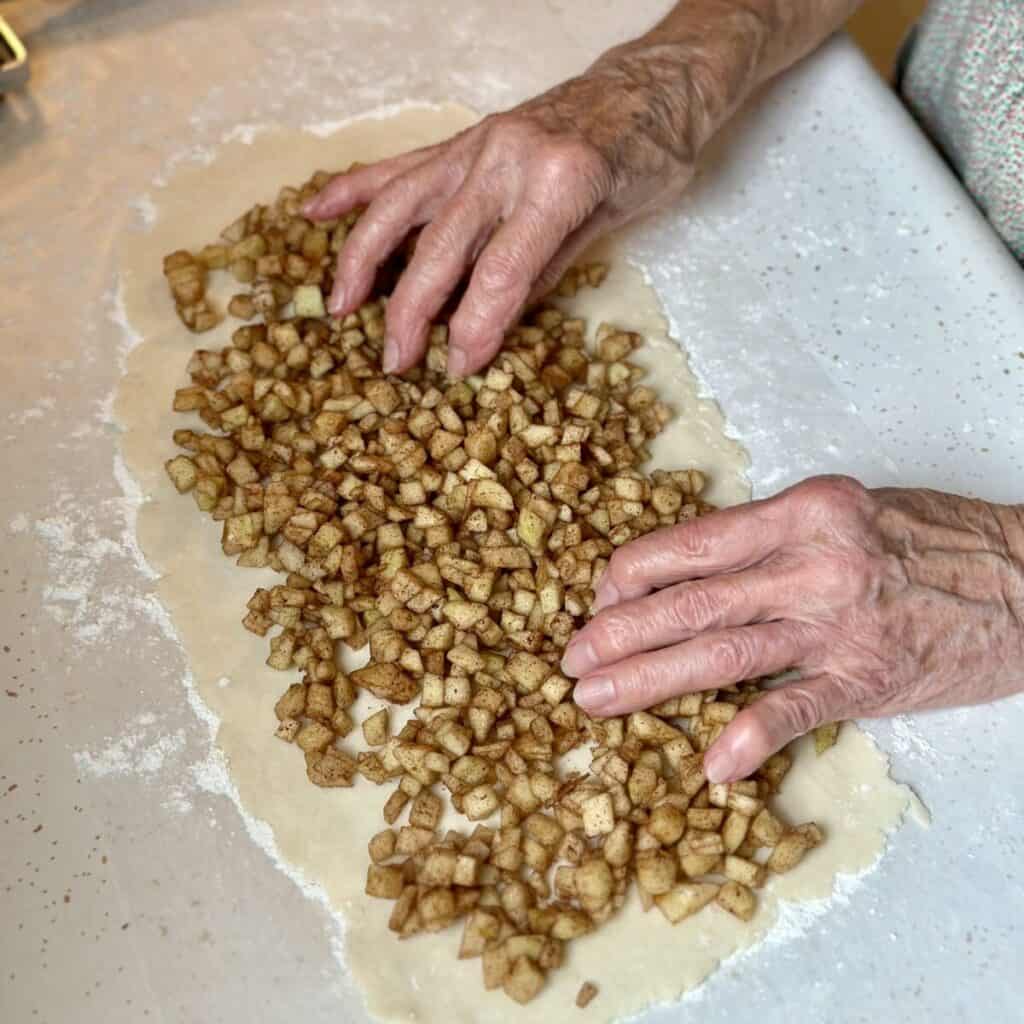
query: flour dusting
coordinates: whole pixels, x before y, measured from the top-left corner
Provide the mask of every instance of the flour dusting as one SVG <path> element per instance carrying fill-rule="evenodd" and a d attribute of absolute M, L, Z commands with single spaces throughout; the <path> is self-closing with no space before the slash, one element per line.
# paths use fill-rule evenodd
<path fill-rule="evenodd" d="M 185 733 L 180 729 L 168 734 L 163 731 L 155 715 L 144 712 L 131 720 L 121 735 L 115 738 L 109 738 L 107 744 L 99 750 L 84 750 L 75 752 L 73 756 L 79 771 L 96 778 L 118 775 L 152 776 L 162 771 L 167 763 L 182 751 L 185 745 Z"/>
<path fill-rule="evenodd" d="M 141 221 L 144 226 L 149 227 L 155 223 L 158 217 L 158 213 L 156 205 L 148 194 L 144 194 L 133 201 L 130 205 L 139 215 Z"/>
<path fill-rule="evenodd" d="M 44 609 L 82 644 L 111 643 L 135 629 L 140 618 L 153 618 L 155 598 L 132 588 L 106 585 L 106 581 L 120 575 L 125 559 L 131 557 L 134 539 L 108 536 L 100 525 L 120 521 L 125 530 L 129 525 L 124 516 L 126 505 L 117 499 L 98 502 L 98 507 L 89 508 L 79 495 L 69 491 L 58 491 L 53 500 L 55 513 L 34 522 L 35 535 L 45 544 L 50 579 L 43 588 Z"/>
<path fill-rule="evenodd" d="M 417 109 L 422 110 L 438 110 L 442 108 L 440 104 L 409 100 L 405 100 L 379 107 L 369 112 L 346 118 L 311 122 L 304 125 L 302 130 L 321 138 L 332 136 L 345 127 L 357 121 L 368 120 L 383 120 L 391 118 L 404 111 Z"/>
<path fill-rule="evenodd" d="M 48 396 L 40 399 L 33 405 L 24 409 L 9 414 L 8 421 L 23 426 L 33 421 L 41 420 L 54 409 L 55 399 Z"/>
<path fill-rule="evenodd" d="M 251 145 L 258 136 L 271 130 L 271 126 L 264 124 L 238 124 L 226 133 L 222 138 L 222 143 L 240 142 L 245 145 Z"/>
<path fill-rule="evenodd" d="M 906 757 L 930 762 L 934 762 L 939 757 L 939 752 L 920 732 L 915 729 L 912 721 L 907 715 L 895 716 L 891 721 L 893 753 Z"/>
<path fill-rule="evenodd" d="M 194 790 L 217 796 L 227 797 L 235 806 L 250 838 L 268 857 L 299 889 L 305 897 L 321 905 L 326 912 L 331 923 L 328 938 L 332 954 L 341 967 L 345 969 L 345 919 L 331 907 L 326 890 L 281 856 L 271 827 L 266 822 L 251 815 L 243 805 L 237 787 L 231 778 L 226 760 L 216 741 L 220 720 L 200 697 L 192 672 L 186 671 L 181 680 L 187 700 L 196 717 L 205 725 L 207 732 L 207 754 L 203 759 L 193 762 L 188 769 Z M 181 643 L 169 616 L 164 609 L 163 624 L 167 637 L 181 648 Z"/>
<path fill-rule="evenodd" d="M 48 571 L 42 597 L 46 612 L 83 645 L 112 644 L 136 631 L 140 619 L 153 621 L 159 614 L 156 599 L 136 582 L 137 574 L 152 581 L 155 577 L 143 557 L 136 540 L 136 511 L 144 496 L 117 453 L 113 456 L 112 475 L 118 490 L 111 494 L 108 480 L 96 479 L 87 491 L 56 481 L 45 516 L 33 519 L 22 513 L 10 522 L 8 529 L 16 534 L 31 530 L 43 545 Z M 128 326 L 121 289 L 107 293 L 108 318 L 121 329 L 113 355 L 120 377 L 125 371 L 127 355 L 143 339 Z M 82 448 L 94 443 L 94 438 L 113 423 L 114 393 L 94 404 L 94 415 L 67 435 L 73 444 Z M 36 408 L 47 408 L 51 400 L 45 397 Z"/>
<path fill-rule="evenodd" d="M 95 777 L 129 773 L 153 777 L 164 786 L 163 807 L 168 813 L 185 814 L 193 812 L 197 794 L 227 797 L 236 807 L 249 836 L 307 897 L 322 905 L 331 919 L 330 948 L 338 963 L 344 966 L 344 920 L 332 910 L 325 889 L 280 857 L 270 826 L 246 812 L 216 739 L 220 721 L 201 698 L 190 670 L 180 678 L 187 702 L 206 732 L 203 756 L 180 768 L 178 756 L 173 773 L 166 770 L 171 760 L 183 752 L 185 737 L 181 730 L 169 735 L 153 736 L 160 726 L 153 715 L 142 715 L 129 724 L 124 733 L 101 750 L 76 752 L 76 764 Z M 119 531 L 116 541 L 106 538 L 89 539 L 96 526 L 87 516 L 61 516 L 44 527 L 50 539 L 51 568 L 64 583 L 77 631 L 90 638 L 131 626 L 141 612 L 180 650 L 184 650 L 168 611 L 156 596 L 136 582 L 96 622 L 97 582 L 103 574 L 102 554 L 127 558 L 139 579 L 150 585 L 158 576 L 139 546 L 136 533 L 138 511 L 146 497 L 119 453 L 115 452 L 112 472 L 121 492 L 116 504 Z M 109 319 L 121 328 L 117 357 L 123 374 L 128 353 L 144 339 L 128 323 L 121 281 L 110 297 Z M 102 414 L 112 421 L 117 389 L 103 404 Z M 83 533 L 86 549 L 78 553 Z"/>

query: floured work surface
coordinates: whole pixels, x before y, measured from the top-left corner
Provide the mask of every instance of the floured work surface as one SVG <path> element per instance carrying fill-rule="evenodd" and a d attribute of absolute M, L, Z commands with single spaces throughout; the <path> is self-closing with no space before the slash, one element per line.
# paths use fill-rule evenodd
<path fill-rule="evenodd" d="M 773 805 L 791 822 L 817 821 L 828 838 L 793 871 L 762 888 L 755 919 L 745 924 L 715 905 L 671 928 L 656 909 L 644 915 L 634 889 L 624 909 L 596 931 L 570 943 L 567 965 L 553 972 L 540 996 L 524 1008 L 482 988 L 480 960 L 456 960 L 462 927 L 400 941 L 387 929 L 392 904 L 365 897 L 366 842 L 384 826 L 380 811 L 387 791 L 359 779 L 354 789 L 322 790 L 309 784 L 298 751 L 274 737 L 273 704 L 296 672 L 286 676 L 265 666 L 266 644 L 238 625 L 253 589 L 283 581 L 269 570 L 240 570 L 220 552 L 220 530 L 173 490 L 162 464 L 177 452 L 170 438 L 184 418 L 169 411 L 173 390 L 187 383 L 184 368 L 194 347 L 215 349 L 229 343 L 230 322 L 199 338 L 188 333 L 177 320 L 159 268 L 164 255 L 179 248 L 198 248 L 254 202 L 272 199 L 282 184 L 304 181 L 314 169 L 376 159 L 442 138 L 471 120 L 467 110 L 407 110 L 394 118 L 353 122 L 326 140 L 300 134 L 258 136 L 252 145 L 229 145 L 210 166 L 182 170 L 157 198 L 158 217 L 151 231 L 128 241 L 123 266 L 123 294 L 130 322 L 143 339 L 132 355 L 117 407 L 125 458 L 150 500 L 140 511 L 138 528 L 141 547 L 162 578 L 158 590 L 173 617 L 202 697 L 221 721 L 219 736 L 245 809 L 272 827 L 280 855 L 323 889 L 346 923 L 346 961 L 364 990 L 370 1013 L 382 1019 L 472 1021 L 498 1017 L 541 1021 L 569 1011 L 581 982 L 592 978 L 601 990 L 585 1013 L 599 1022 L 639 1011 L 652 1002 L 670 1000 L 699 983 L 721 959 L 764 935 L 778 915 L 778 900 L 825 900 L 837 874 L 859 873 L 872 865 L 911 801 L 910 791 L 889 780 L 884 759 L 863 734 L 848 726 L 835 747 L 819 760 L 806 740 L 795 745 L 796 762 Z M 594 328 L 604 319 L 644 335 L 646 343 L 634 357 L 677 414 L 653 445 L 653 465 L 668 468 L 699 467 L 713 480 L 709 500 L 726 505 L 747 498 L 743 452 L 724 436 L 722 417 L 714 402 L 701 401 L 681 349 L 667 337 L 655 295 L 611 249 L 609 280 L 597 291 L 584 291 L 564 305 Z M 357 723 L 382 705 L 364 692 L 354 710 Z"/>

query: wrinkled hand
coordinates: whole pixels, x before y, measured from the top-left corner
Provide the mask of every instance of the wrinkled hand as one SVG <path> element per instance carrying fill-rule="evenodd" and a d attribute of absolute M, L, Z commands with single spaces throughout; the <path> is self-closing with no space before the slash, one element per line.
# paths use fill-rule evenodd
<path fill-rule="evenodd" d="M 745 777 L 790 740 L 825 722 L 988 701 L 1024 690 L 1024 511 L 926 490 L 866 489 L 849 478 L 823 477 L 804 482 L 771 499 L 733 508 L 640 538 L 615 552 L 596 593 L 596 615 L 568 646 L 562 668 L 579 679 L 574 699 L 592 715 L 616 715 L 649 706 L 679 694 L 713 688 L 796 668 L 801 678 L 779 686 L 738 714 L 705 756 L 706 775 L 714 782 Z"/>
<path fill-rule="evenodd" d="M 313 221 L 330 220 L 364 204 L 367 208 L 341 249 L 329 310 L 339 316 L 355 310 L 369 296 L 378 269 L 413 230 L 423 227 L 412 259 L 389 300 L 383 365 L 388 372 L 402 372 L 423 358 L 430 324 L 470 270 L 469 284 L 450 322 L 449 371 L 454 377 L 474 372 L 491 360 L 528 301 L 550 291 L 580 252 L 600 235 L 682 190 L 692 173 L 693 152 L 705 132 L 684 89 L 663 90 L 656 80 L 657 64 L 611 52 L 586 73 L 513 110 L 489 117 L 446 142 L 357 169 L 334 178 L 304 211 Z"/>

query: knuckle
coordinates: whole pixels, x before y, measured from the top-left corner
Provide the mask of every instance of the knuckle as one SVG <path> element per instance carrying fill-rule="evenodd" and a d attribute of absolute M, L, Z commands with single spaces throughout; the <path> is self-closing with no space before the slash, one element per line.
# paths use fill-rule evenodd
<path fill-rule="evenodd" d="M 466 247 L 466 230 L 456 221 L 449 219 L 432 221 L 423 229 L 416 247 L 414 259 L 417 271 L 416 278 L 423 274 L 427 275 L 428 286 L 438 274 L 458 274 L 462 266 L 461 255 Z"/>
<path fill-rule="evenodd" d="M 372 256 L 372 246 L 368 240 L 350 236 L 338 258 L 337 267 L 337 277 L 344 281 L 347 287 L 351 287 L 353 282 L 364 283 L 366 278 L 375 271 L 377 265 L 376 261 Z M 372 281 L 366 283 L 372 285 Z"/>
<path fill-rule="evenodd" d="M 741 631 L 732 631 L 724 634 L 715 641 L 709 653 L 710 666 L 716 677 L 723 680 L 739 681 L 747 678 L 752 672 L 755 660 L 754 643 Z"/>
<path fill-rule="evenodd" d="M 544 146 L 535 159 L 535 172 L 539 182 L 559 188 L 578 177 L 580 168 L 576 153 L 572 144 L 560 142 Z"/>
<path fill-rule="evenodd" d="M 511 251 L 485 253 L 478 263 L 475 276 L 478 287 L 487 295 L 508 293 L 521 287 L 522 273 L 519 262 Z"/>
<path fill-rule="evenodd" d="M 521 116 L 507 112 L 487 116 L 480 124 L 478 135 L 481 140 L 481 157 L 484 165 L 493 169 L 499 169 L 513 163 L 520 163 L 524 154 L 530 151 L 533 147 L 532 137 L 534 133 L 528 124 Z"/>
<path fill-rule="evenodd" d="M 549 143 L 540 150 L 537 159 L 537 164 L 546 180 L 557 186 L 574 185 L 584 181 L 590 184 L 600 177 L 602 159 L 594 148 L 582 139 L 563 138 Z"/>
<path fill-rule="evenodd" d="M 592 641 L 599 655 L 603 658 L 613 658 L 634 651 L 641 637 L 642 629 L 635 617 L 616 607 L 603 610 L 595 616 L 592 625 Z"/>
<path fill-rule="evenodd" d="M 429 305 L 424 294 L 420 291 L 411 294 L 408 290 L 400 293 L 397 289 L 387 307 L 386 318 L 388 329 L 393 335 L 404 336 L 416 324 L 429 316 Z"/>
<path fill-rule="evenodd" d="M 352 188 L 348 175 L 342 174 L 330 179 L 318 193 L 318 197 L 321 202 L 334 203 L 345 202 Z"/>
<path fill-rule="evenodd" d="M 510 316 L 507 323 L 505 316 L 496 312 L 494 305 L 479 301 L 479 296 L 467 295 L 449 321 L 449 345 L 475 352 L 496 352 L 503 342 L 505 330 L 511 320 Z"/>
<path fill-rule="evenodd" d="M 668 595 L 667 608 L 672 626 L 686 631 L 701 632 L 716 625 L 721 619 L 720 602 L 707 588 L 699 584 L 681 586 L 670 591 Z"/>
<path fill-rule="evenodd" d="M 393 226 L 395 221 L 383 206 L 377 207 L 372 203 L 346 241 L 339 261 L 347 273 L 354 274 L 362 271 L 367 263 L 376 264 L 382 260 L 382 252 L 387 246 L 394 232 Z"/>
<path fill-rule="evenodd" d="M 395 179 L 385 187 L 369 207 L 366 214 L 377 221 L 390 222 L 404 216 L 411 204 L 415 202 L 422 190 L 415 178 L 403 175 Z"/>
<path fill-rule="evenodd" d="M 423 228 L 416 245 L 415 254 L 416 259 L 428 262 L 436 262 L 442 259 L 453 249 L 457 246 L 463 233 L 457 220 L 452 217 L 442 217 L 432 221 Z"/>
<path fill-rule="evenodd" d="M 797 486 L 796 490 L 802 500 L 807 503 L 814 512 L 833 515 L 838 511 L 856 510 L 861 507 L 865 499 L 867 492 L 863 485 L 852 477 L 840 475 L 827 475 L 812 478 Z"/>
<path fill-rule="evenodd" d="M 521 115 L 514 111 L 500 111 L 485 116 L 477 125 L 477 130 L 492 141 L 505 137 L 509 137 L 521 132 L 524 126 L 524 121 Z"/>
<path fill-rule="evenodd" d="M 699 520 L 694 520 L 671 528 L 665 538 L 675 554 L 684 559 L 701 560 L 709 554 L 710 544 L 708 535 Z"/>
<path fill-rule="evenodd" d="M 626 669 L 614 682 L 618 695 L 627 699 L 631 705 L 644 706 L 654 702 L 662 689 L 661 684 L 662 668 L 651 658 L 640 658 L 628 665 Z"/>
<path fill-rule="evenodd" d="M 609 192 L 599 163 L 601 158 L 584 142 L 560 140 L 542 148 L 531 162 L 528 179 L 529 194 L 533 196 L 537 207 L 564 227 L 574 227 L 587 218 Z"/>
<path fill-rule="evenodd" d="M 786 725 L 794 735 L 802 735 L 819 725 L 824 719 L 823 701 L 816 691 L 806 686 L 792 685 L 781 691 L 780 710 Z"/>

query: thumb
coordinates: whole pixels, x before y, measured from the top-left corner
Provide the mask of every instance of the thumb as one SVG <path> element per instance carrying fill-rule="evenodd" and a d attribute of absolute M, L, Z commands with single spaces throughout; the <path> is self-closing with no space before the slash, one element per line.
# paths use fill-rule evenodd
<path fill-rule="evenodd" d="M 547 297 L 559 284 L 566 272 L 576 261 L 579 256 L 601 237 L 615 228 L 617 224 L 604 208 L 599 208 L 590 219 L 570 233 L 533 284 L 527 304 L 532 305 Z"/>
<path fill-rule="evenodd" d="M 705 755 L 704 768 L 708 780 L 713 783 L 734 781 L 750 776 L 772 755 L 794 739 L 824 723 L 847 717 L 849 710 L 844 690 L 834 676 L 821 675 L 800 680 L 770 691 L 739 713 Z"/>

